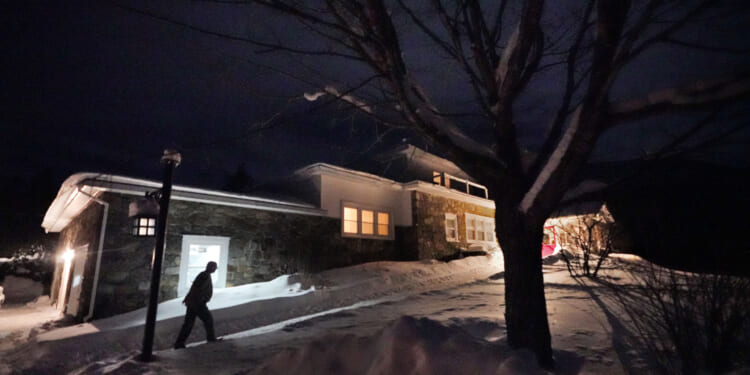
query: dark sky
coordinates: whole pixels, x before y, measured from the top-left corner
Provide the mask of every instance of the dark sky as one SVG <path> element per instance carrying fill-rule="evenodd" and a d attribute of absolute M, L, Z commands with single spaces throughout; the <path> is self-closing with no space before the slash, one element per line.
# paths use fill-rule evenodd
<path fill-rule="evenodd" d="M 288 96 L 299 85 L 251 62 L 254 50 L 247 45 L 201 34 L 101 2 L 2 2 L 4 67 L 0 77 L 3 86 L 0 102 L 2 137 L 2 175 L 32 174 L 41 169 L 52 168 L 58 181 L 77 171 L 106 172 L 153 178 L 160 177 L 159 158 L 164 147 L 175 147 L 183 153 L 184 162 L 176 173 L 176 181 L 189 184 L 216 187 L 243 161 L 255 179 L 264 180 L 288 173 L 293 168 L 319 160 L 342 162 L 356 156 L 349 152 L 366 139 L 361 133 L 373 127 L 369 122 L 352 130 L 347 120 L 325 115 L 327 111 L 299 100 L 290 102 Z M 265 120 L 284 108 L 284 114 L 273 129 L 261 132 L 248 132 L 253 123 Z"/>
<path fill-rule="evenodd" d="M 317 161 L 344 164 L 370 143 L 374 131 L 383 131 L 362 118 L 351 119 L 334 106 L 323 106 L 299 100 L 289 101 L 289 95 L 301 95 L 306 85 L 273 69 L 312 77 L 307 67 L 292 63 L 316 64 L 303 59 L 270 53 L 257 54 L 257 47 L 203 34 L 118 7 L 112 2 L 50 2 L 22 1 L 1 3 L 4 64 L 0 77 L 0 126 L 2 130 L 0 173 L 4 176 L 33 173 L 50 167 L 57 182 L 73 173 L 85 170 L 159 179 L 160 174 L 159 157 L 165 146 L 182 150 L 184 162 L 175 174 L 178 183 L 216 187 L 243 161 L 252 175 L 261 181 L 287 174 L 294 168 Z M 213 30 L 248 36 L 267 26 L 283 35 L 261 35 L 267 40 L 277 37 L 312 47 L 316 40 L 251 6 L 206 4 L 201 2 L 134 2 L 128 5 Z M 654 88 L 691 80 L 696 74 L 749 63 L 748 59 L 663 49 L 636 62 L 614 92 L 617 97 L 638 94 Z M 402 23 L 406 58 L 431 91 L 446 94 L 435 99 L 457 110 L 472 100 L 456 100 L 456 93 L 466 89 L 448 63 L 430 56 L 428 49 L 414 38 L 413 27 Z M 544 128 L 545 105 L 550 93 L 560 86 L 554 71 L 536 78 L 535 88 L 522 105 L 528 140 Z M 635 153 L 652 137 L 651 131 L 632 130 L 626 135 L 638 141 L 622 144 L 622 134 L 616 133 L 603 141 L 598 155 L 605 159 Z M 345 62 L 329 62 L 314 74 L 319 81 L 364 73 Z M 247 133 L 254 123 L 265 120 L 284 108 L 281 120 L 272 130 Z M 736 20 L 723 25 L 722 35 L 739 35 L 737 28 L 748 29 Z M 674 119 L 657 119 L 642 128 L 670 132 L 659 128 L 660 123 L 674 123 Z M 411 134 L 395 133 L 386 138 L 388 144 L 404 138 L 419 143 Z M 730 159 L 737 158 L 736 147 Z"/>

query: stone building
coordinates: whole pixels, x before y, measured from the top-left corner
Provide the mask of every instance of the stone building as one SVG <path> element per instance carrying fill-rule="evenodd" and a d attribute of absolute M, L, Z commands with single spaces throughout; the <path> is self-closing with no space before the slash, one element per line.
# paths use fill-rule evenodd
<path fill-rule="evenodd" d="M 359 170 L 320 163 L 301 168 L 285 179 L 266 188 L 286 198 L 271 198 L 260 193 L 253 196 L 175 185 L 170 202 L 160 300 L 176 298 L 186 293 L 194 277 L 210 259 L 218 263 L 213 286 L 220 288 L 270 280 L 281 275 L 299 272 L 311 272 L 380 260 L 450 259 L 466 253 L 497 248 L 494 229 L 494 202 L 488 199 L 486 188 L 473 182 L 452 163 L 409 144 L 378 158 Z M 143 204 L 143 196 L 160 188 L 161 183 L 130 177 L 79 172 L 64 182 L 46 214 L 42 226 L 49 232 L 59 232 L 58 260 L 50 296 L 61 311 L 83 321 L 126 312 L 145 306 L 148 296 L 151 260 L 155 243 L 156 215 L 138 215 L 131 208 Z"/>

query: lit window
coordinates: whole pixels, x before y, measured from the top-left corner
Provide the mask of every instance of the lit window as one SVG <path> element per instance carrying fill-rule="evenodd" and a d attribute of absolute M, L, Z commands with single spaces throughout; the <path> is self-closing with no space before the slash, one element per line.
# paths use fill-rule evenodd
<path fill-rule="evenodd" d="M 472 218 L 467 220 L 467 239 L 470 240 L 476 240 L 476 220 Z"/>
<path fill-rule="evenodd" d="M 156 219 L 151 217 L 135 217 L 133 219 L 132 234 L 136 236 L 155 236 Z"/>
<path fill-rule="evenodd" d="M 466 220 L 466 231 L 467 241 L 472 242 L 491 242 L 495 241 L 494 226 L 494 218 L 466 213 L 465 214 Z"/>
<path fill-rule="evenodd" d="M 360 237 L 371 238 L 392 239 L 392 232 L 390 228 L 391 222 L 390 213 L 384 210 L 356 207 L 356 204 L 350 203 L 345 203 L 343 207 L 342 232 L 346 237 Z"/>
<path fill-rule="evenodd" d="M 345 207 L 344 208 L 343 229 L 344 233 L 358 233 L 358 220 L 357 215 L 358 217 L 357 208 Z"/>
<path fill-rule="evenodd" d="M 458 227 L 457 218 L 455 214 L 447 213 L 445 215 L 446 241 L 458 241 Z"/>
<path fill-rule="evenodd" d="M 361 210 L 362 232 L 362 234 L 369 235 L 374 234 L 374 215 L 373 211 L 369 210 Z"/>
<path fill-rule="evenodd" d="M 379 212 L 378 213 L 377 217 L 378 225 L 378 235 L 383 236 L 388 236 L 389 234 L 389 225 L 390 221 L 389 217 L 389 213 Z"/>

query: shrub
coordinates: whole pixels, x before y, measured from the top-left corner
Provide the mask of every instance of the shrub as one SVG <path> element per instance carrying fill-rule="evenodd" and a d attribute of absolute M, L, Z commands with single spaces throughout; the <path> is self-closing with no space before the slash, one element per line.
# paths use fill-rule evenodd
<path fill-rule="evenodd" d="M 719 374 L 750 365 L 750 314 L 750 278 L 718 274 L 700 274 L 683 272 L 664 268 L 646 262 L 625 266 L 635 282 L 631 285 L 608 284 L 614 292 L 615 300 L 631 321 L 629 325 L 635 335 L 636 343 L 647 350 L 647 354 L 660 372 L 667 374 L 687 374 L 706 373 Z"/>

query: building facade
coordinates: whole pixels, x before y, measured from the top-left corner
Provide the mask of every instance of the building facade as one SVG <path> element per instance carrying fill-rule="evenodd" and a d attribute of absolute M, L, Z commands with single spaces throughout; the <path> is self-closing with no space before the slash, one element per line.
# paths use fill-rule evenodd
<path fill-rule="evenodd" d="M 494 202 L 486 198 L 486 189 L 458 173 L 453 164 L 410 145 L 384 159 L 392 165 L 402 165 L 402 182 L 371 173 L 320 163 L 302 168 L 273 186 L 273 190 L 291 198 L 275 199 L 174 185 L 170 202 L 160 296 L 160 301 L 183 296 L 197 273 L 212 259 L 219 264 L 213 286 L 220 288 L 270 280 L 281 275 L 299 272 L 313 272 L 367 262 L 386 260 L 450 259 L 469 253 L 498 249 L 494 228 Z M 52 299 L 63 312 L 84 321 L 126 312 L 145 306 L 148 297 L 156 218 L 132 212 L 146 194 L 162 187 L 158 182 L 121 176 L 81 173 L 67 179 L 49 208 L 42 225 L 48 232 L 59 232 L 58 260 L 51 292 Z M 409 170 L 421 173 L 415 180 Z"/>

